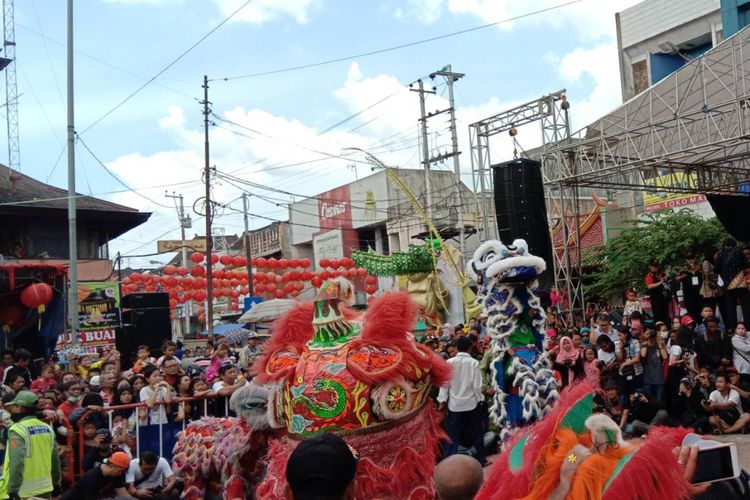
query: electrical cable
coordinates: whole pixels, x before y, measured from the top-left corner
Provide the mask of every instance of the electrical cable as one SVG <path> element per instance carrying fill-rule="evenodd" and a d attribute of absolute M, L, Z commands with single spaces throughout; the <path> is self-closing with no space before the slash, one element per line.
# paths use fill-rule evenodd
<path fill-rule="evenodd" d="M 335 58 L 306 64 L 247 74 L 214 79 L 213 81 L 226 81 L 253 78 L 306 69 L 317 67 L 380 54 L 416 46 L 481 30 L 502 24 L 520 20 L 529 17 L 558 9 L 580 2 L 584 0 L 573 0 L 570 1 L 505 19 L 457 31 L 420 40 L 352 55 Z"/>
<path fill-rule="evenodd" d="M 231 19 L 254 0 L 247 0 L 221 21 L 202 37 L 169 63 L 152 77 L 108 111 L 85 128 L 82 132 L 78 133 L 79 136 L 84 134 L 118 109 L 173 66 Z"/>

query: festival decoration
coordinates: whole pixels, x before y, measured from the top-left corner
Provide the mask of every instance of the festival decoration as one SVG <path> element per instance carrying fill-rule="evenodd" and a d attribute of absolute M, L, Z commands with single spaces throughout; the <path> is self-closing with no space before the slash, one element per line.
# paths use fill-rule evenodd
<path fill-rule="evenodd" d="M 690 486 L 671 449 L 679 445 L 688 431 L 684 429 L 653 428 L 645 439 L 631 442 L 625 441 L 617 424 L 605 414 L 594 414 L 594 388 L 584 382 L 570 387 L 564 391 L 557 406 L 539 422 L 521 431 L 507 446 L 495 462 L 476 499 L 481 500 L 501 500 L 507 498 L 540 498 L 556 500 L 586 498 L 613 500 L 637 497 L 646 500 L 656 500 L 668 498 L 686 498 Z"/>
<path fill-rule="evenodd" d="M 51 286 L 46 283 L 40 282 L 30 285 L 22 290 L 20 296 L 20 300 L 23 305 L 31 309 L 36 309 L 41 314 L 45 312 L 45 308 L 53 298 L 53 290 Z"/>
<path fill-rule="evenodd" d="M 395 252 L 388 256 L 380 255 L 371 250 L 367 251 L 352 251 L 353 261 L 358 266 L 366 269 L 369 274 L 377 276 L 390 276 L 405 275 L 419 273 L 433 272 L 435 268 L 435 262 L 434 257 L 427 245 L 410 245 L 408 252 Z"/>
<path fill-rule="evenodd" d="M 478 248 L 467 265 L 468 274 L 478 283 L 477 300 L 488 317 L 487 330 L 492 340 L 492 359 L 491 366 L 492 380 L 495 391 L 490 409 L 490 418 L 499 427 L 502 440 L 507 440 L 515 428 L 534 422 L 544 416 L 559 397 L 549 358 L 545 350 L 545 314 L 537 294 L 538 283 L 537 278 L 546 268 L 544 260 L 529 253 L 527 243 L 520 239 L 507 246 L 497 240 L 487 241 Z"/>
<path fill-rule="evenodd" d="M 205 259 L 205 255 L 201 253 L 195 252 L 190 255 L 190 257 L 191 261 L 196 264 L 198 264 L 202 263 Z"/>

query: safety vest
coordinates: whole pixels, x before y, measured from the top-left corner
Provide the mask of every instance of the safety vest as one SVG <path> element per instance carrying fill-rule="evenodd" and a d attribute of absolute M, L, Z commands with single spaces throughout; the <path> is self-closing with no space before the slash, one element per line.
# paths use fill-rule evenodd
<path fill-rule="evenodd" d="M 26 418 L 10 427 L 9 433 L 15 433 L 24 439 L 26 447 L 26 453 L 23 470 L 23 481 L 18 493 L 20 497 L 25 498 L 44 494 L 53 491 L 52 470 L 52 453 L 56 453 L 54 434 L 52 429 L 49 425 L 34 417 Z M 11 449 L 7 448 L 5 455 L 2 480 L 0 480 L 0 499 L 8 499 L 8 484 L 10 477 L 10 461 Z"/>

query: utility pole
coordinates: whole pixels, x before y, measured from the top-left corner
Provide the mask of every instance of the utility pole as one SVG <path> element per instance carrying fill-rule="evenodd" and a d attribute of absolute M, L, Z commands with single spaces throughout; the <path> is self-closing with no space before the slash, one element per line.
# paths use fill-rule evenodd
<path fill-rule="evenodd" d="M 70 330 L 73 346 L 77 347 L 79 343 L 78 282 L 78 271 L 77 224 L 76 209 L 77 211 L 75 180 L 75 139 L 74 116 L 74 94 L 73 13 L 73 0 L 67 0 L 67 146 L 68 174 L 68 219 L 69 251 L 69 272 L 68 311 L 70 323 Z"/>
<path fill-rule="evenodd" d="M 420 109 L 421 115 L 420 119 L 422 143 L 422 163 L 425 170 L 425 194 L 426 213 L 429 219 L 432 219 L 432 208 L 433 210 L 430 172 L 430 167 L 427 128 L 427 116 L 425 106 L 425 93 L 435 94 L 435 90 L 429 91 L 425 91 L 423 82 L 420 78 L 418 81 L 418 90 L 410 89 L 419 93 L 420 103 Z"/>
<path fill-rule="evenodd" d="M 454 170 L 456 178 L 456 202 L 459 206 L 457 208 L 457 214 L 459 230 L 459 242 L 462 259 L 465 252 L 465 233 L 464 206 L 461 191 L 460 166 L 459 157 L 460 153 L 458 145 L 453 84 L 466 74 L 460 73 L 456 73 L 452 71 L 452 67 L 450 64 L 431 75 L 431 77 L 438 75 L 444 77 L 448 87 L 449 101 L 450 127 L 452 147 L 452 152 L 443 156 L 446 157 L 453 156 Z M 463 269 L 463 262 L 460 267 Z"/>
<path fill-rule="evenodd" d="M 203 108 L 204 120 L 204 169 L 205 191 L 206 253 L 207 302 L 206 313 L 206 323 L 208 335 L 208 341 L 213 344 L 214 340 L 213 325 L 213 286 L 212 282 L 213 274 L 212 253 L 213 249 L 212 228 L 212 210 L 210 178 L 211 174 L 209 150 L 209 116 L 211 111 L 209 106 L 208 95 L 208 79 L 205 74 L 203 86 L 204 92 Z"/>
<path fill-rule="evenodd" d="M 192 222 L 189 216 L 185 216 L 183 194 L 175 195 L 173 191 L 172 195 L 165 193 L 165 197 L 177 200 L 179 201 L 178 212 L 178 216 L 180 221 L 181 235 L 181 260 L 183 266 L 188 266 L 186 237 L 185 230 L 192 227 Z M 191 312 L 190 301 L 186 301 L 183 305 L 184 321 L 184 327 L 183 336 L 190 331 L 190 314 Z"/>
<path fill-rule="evenodd" d="M 254 296 L 254 292 L 252 272 L 252 263 L 251 240 L 249 230 L 249 198 L 248 194 L 243 192 L 242 196 L 243 204 L 244 234 L 243 238 L 244 240 L 245 257 L 247 262 L 247 270 L 249 294 L 252 298 Z"/>

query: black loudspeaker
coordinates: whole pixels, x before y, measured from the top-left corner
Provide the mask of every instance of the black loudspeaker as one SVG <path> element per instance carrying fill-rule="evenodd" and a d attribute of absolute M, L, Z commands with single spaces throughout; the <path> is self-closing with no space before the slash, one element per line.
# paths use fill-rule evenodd
<path fill-rule="evenodd" d="M 121 312 L 122 323 L 136 325 L 145 323 L 170 322 L 170 310 L 167 308 L 147 308 L 145 309 L 133 309 L 125 310 Z"/>
<path fill-rule="evenodd" d="M 118 329 L 116 336 L 116 347 L 121 353 L 121 357 L 123 369 L 129 368 L 132 364 L 131 361 L 137 353 L 138 346 L 145 345 L 149 347 L 152 356 L 158 358 L 162 354 L 161 350 L 163 342 L 172 338 L 171 321 L 167 321 L 126 325 L 122 329 Z"/>
<path fill-rule="evenodd" d="M 750 211 L 750 198 L 747 194 L 729 195 L 714 195 L 708 194 L 707 198 L 719 221 L 729 234 L 734 238 L 740 241 L 750 241 L 750 220 L 747 216 Z"/>
<path fill-rule="evenodd" d="M 131 293 L 133 294 L 124 295 L 121 299 L 121 308 L 128 309 L 155 308 L 169 308 L 169 297 L 168 293 Z"/>
<path fill-rule="evenodd" d="M 510 244 L 516 239 L 523 239 L 527 242 L 530 253 L 544 259 L 548 269 L 539 278 L 540 290 L 549 291 L 553 281 L 553 262 L 552 247 L 545 203 L 543 182 L 540 162 L 527 159 L 518 159 L 492 166 L 494 178 L 494 196 L 497 227 L 500 240 L 505 244 Z"/>

